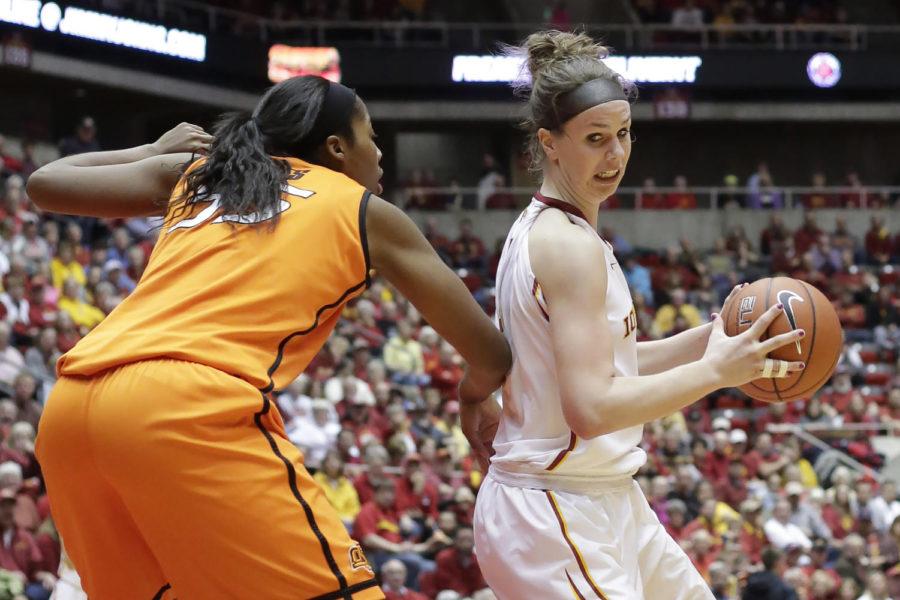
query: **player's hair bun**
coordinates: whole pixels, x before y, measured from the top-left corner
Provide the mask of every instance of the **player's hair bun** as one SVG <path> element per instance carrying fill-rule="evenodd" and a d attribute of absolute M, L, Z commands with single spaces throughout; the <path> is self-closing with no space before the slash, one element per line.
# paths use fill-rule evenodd
<path fill-rule="evenodd" d="M 581 58 L 593 59 L 604 58 L 609 54 L 608 48 L 598 43 L 585 33 L 574 33 L 549 30 L 531 34 L 526 40 L 524 46 L 527 57 L 527 67 L 533 81 L 540 78 L 543 74 L 551 70 L 554 64 Z"/>

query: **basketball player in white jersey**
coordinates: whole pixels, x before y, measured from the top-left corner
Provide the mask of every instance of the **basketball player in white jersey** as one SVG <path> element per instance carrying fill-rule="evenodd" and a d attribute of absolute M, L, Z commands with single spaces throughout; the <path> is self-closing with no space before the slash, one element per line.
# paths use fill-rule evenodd
<path fill-rule="evenodd" d="M 497 276 L 497 319 L 513 350 L 514 364 L 502 390 L 502 408 L 490 469 L 478 495 L 475 518 L 477 558 L 488 584 L 502 600 L 537 600 L 572 598 L 623 600 L 713 599 L 709 588 L 676 542 L 667 534 L 632 477 L 647 459 L 640 445 L 643 424 L 676 411 L 719 388 L 739 385 L 761 376 L 784 375 L 802 368 L 802 364 L 768 360 L 765 354 L 804 335 L 797 330 L 760 342 L 759 338 L 781 310 L 774 306 L 743 335 L 726 337 L 721 319 L 665 340 L 637 344 L 635 313 L 627 283 L 610 245 L 597 235 L 598 207 L 617 189 L 631 152 L 631 117 L 625 82 L 599 60 L 607 52 L 586 35 L 544 31 L 529 37 L 525 45 L 531 77 L 528 122 L 533 139 L 532 158 L 544 175 L 540 190 L 513 226 L 504 247 Z M 476 411 L 487 431 L 494 400 L 486 400 Z"/>

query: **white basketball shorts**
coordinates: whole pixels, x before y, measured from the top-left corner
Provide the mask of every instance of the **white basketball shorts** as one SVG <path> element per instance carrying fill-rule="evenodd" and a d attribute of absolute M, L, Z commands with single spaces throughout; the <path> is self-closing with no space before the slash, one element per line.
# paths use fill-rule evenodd
<path fill-rule="evenodd" d="M 637 483 L 630 479 L 588 495 L 523 487 L 500 483 L 489 472 L 478 493 L 474 521 L 476 554 L 485 579 L 500 600 L 548 599 L 629 600 L 714 600 L 710 590 L 685 553 L 668 534 L 647 502 Z"/>

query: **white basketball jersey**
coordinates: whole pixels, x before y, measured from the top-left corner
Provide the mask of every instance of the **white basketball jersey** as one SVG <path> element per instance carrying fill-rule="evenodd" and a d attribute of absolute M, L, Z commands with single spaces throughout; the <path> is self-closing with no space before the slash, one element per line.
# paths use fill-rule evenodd
<path fill-rule="evenodd" d="M 606 307 L 609 333 L 614 339 L 614 363 L 616 376 L 638 376 L 634 307 L 626 280 L 610 246 L 583 217 L 580 212 L 569 204 L 537 194 L 512 227 L 505 244 L 497 272 L 497 321 L 510 344 L 514 358 L 513 367 L 502 391 L 503 416 L 494 442 L 495 454 L 492 459 L 492 468 L 500 481 L 513 479 L 531 483 L 549 480 L 574 484 L 619 479 L 632 476 L 646 461 L 646 453 L 639 447 L 644 429 L 640 425 L 588 440 L 578 438 L 567 425 L 562 410 L 547 307 L 540 285 L 531 269 L 528 245 L 529 233 L 538 215 L 550 206 L 562 209 L 571 222 L 601 239 L 606 260 L 596 268 L 606 268 L 608 276 Z M 571 285 L 579 285 L 574 278 Z"/>

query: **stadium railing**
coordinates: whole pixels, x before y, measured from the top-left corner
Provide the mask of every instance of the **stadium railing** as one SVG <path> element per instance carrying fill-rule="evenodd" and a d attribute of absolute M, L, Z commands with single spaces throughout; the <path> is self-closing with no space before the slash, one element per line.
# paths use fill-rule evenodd
<path fill-rule="evenodd" d="M 861 474 L 880 482 L 885 478 L 885 474 L 864 464 L 851 457 L 848 453 L 821 439 L 822 437 L 837 440 L 858 432 L 873 433 L 883 433 L 888 436 L 896 436 L 900 430 L 900 422 L 893 421 L 886 423 L 847 423 L 843 424 L 815 423 L 771 424 L 765 429 L 771 434 L 788 434 L 798 437 L 800 441 L 815 447 L 833 458 L 835 463 L 840 463 Z M 817 470 L 819 469 L 817 460 Z"/>
<path fill-rule="evenodd" d="M 426 21 L 367 21 L 287 20 L 208 5 L 194 0 L 156 0 L 135 3 L 133 12 L 138 16 L 186 28 L 193 27 L 212 33 L 236 33 L 259 38 L 261 42 L 284 41 L 319 46 L 335 44 L 377 46 L 488 48 L 496 41 L 516 41 L 534 31 L 548 27 L 547 23 L 509 23 Z M 665 24 L 616 24 L 589 23 L 578 25 L 590 33 L 602 36 L 606 42 L 619 50 L 719 49 L 764 48 L 783 50 L 821 48 L 823 44 L 837 50 L 863 50 L 873 47 L 896 46 L 900 27 L 884 25 L 842 24 L 802 24 L 708 25 L 686 28 Z"/>
<path fill-rule="evenodd" d="M 761 206 L 790 209 L 805 207 L 807 198 L 819 196 L 829 199 L 825 208 L 888 208 L 900 199 L 900 186 L 814 187 L 783 186 L 755 189 L 740 187 L 691 187 L 684 189 L 669 187 L 658 187 L 651 191 L 637 187 L 619 187 L 609 205 L 611 208 L 640 209 L 648 207 L 648 197 L 655 195 L 664 196 L 683 193 L 693 195 L 696 200 L 696 209 L 718 209 L 726 207 L 734 200 L 741 206 L 755 207 L 753 198 L 766 195 L 774 202 L 763 202 Z M 483 210 L 501 205 L 506 208 L 522 208 L 531 200 L 536 187 L 510 187 L 483 189 L 472 187 L 421 187 L 409 185 L 395 193 L 393 200 L 401 206 L 416 206 L 415 197 L 421 198 L 434 209 L 452 210 L 456 209 Z"/>

